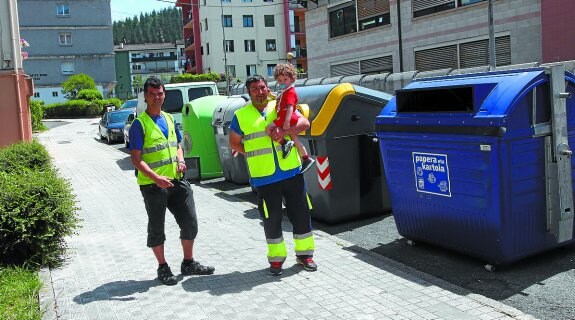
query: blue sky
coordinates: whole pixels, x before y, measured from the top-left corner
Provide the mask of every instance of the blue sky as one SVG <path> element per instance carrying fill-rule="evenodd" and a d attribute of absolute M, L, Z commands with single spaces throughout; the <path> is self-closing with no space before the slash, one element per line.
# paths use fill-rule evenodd
<path fill-rule="evenodd" d="M 153 0 L 111 0 L 112 21 L 123 20 L 127 18 L 131 18 L 136 15 L 139 17 L 140 13 L 150 12 L 154 10 L 158 11 L 158 10 L 169 7 L 175 7 L 176 0 L 167 0 L 163 1 Z"/>

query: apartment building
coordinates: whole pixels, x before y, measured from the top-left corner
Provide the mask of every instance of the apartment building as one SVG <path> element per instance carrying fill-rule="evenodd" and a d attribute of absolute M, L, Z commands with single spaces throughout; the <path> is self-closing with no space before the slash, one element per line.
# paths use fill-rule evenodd
<path fill-rule="evenodd" d="M 489 65 L 489 27 L 488 0 L 319 0 L 309 2 L 306 18 L 306 30 L 308 46 L 308 74 L 310 78 L 358 74 L 371 74 L 376 73 L 470 68 Z M 569 23 L 570 13 L 575 12 L 575 1 L 549 0 L 497 0 L 492 2 L 496 60 L 497 66 L 535 62 L 540 63 L 575 59 L 575 47 Z"/>
<path fill-rule="evenodd" d="M 185 55 L 190 62 L 187 72 L 194 73 L 203 73 L 214 72 L 223 74 L 227 73 L 233 80 L 244 80 L 247 76 L 258 74 L 272 78 L 272 69 L 279 63 L 286 61 L 288 52 L 292 52 L 294 58 L 290 61 L 300 69 L 307 70 L 305 28 L 305 16 L 307 1 L 281 0 L 178 0 L 176 5 L 182 8 L 183 30 L 185 41 Z"/>
<path fill-rule="evenodd" d="M 166 43 L 128 44 L 121 44 L 114 47 L 117 85 L 115 89 L 116 97 L 123 99 L 134 97 L 143 90 L 143 84 L 146 79 L 151 76 L 156 76 L 168 84 L 171 77 L 182 73 L 190 62 L 185 59 L 184 54 L 184 44 L 182 40 L 175 43 Z"/>
<path fill-rule="evenodd" d="M 115 84 L 115 72 L 111 13 L 110 0 L 17 0 L 21 37 L 31 45 L 26 48 L 29 57 L 23 62 L 23 69 L 34 79 L 34 99 L 42 100 L 46 103 L 65 101 L 65 97 L 61 93 L 61 83 L 67 80 L 70 75 L 81 73 L 89 74 L 95 81 L 98 89 L 103 93 L 104 97 L 112 97 Z"/>

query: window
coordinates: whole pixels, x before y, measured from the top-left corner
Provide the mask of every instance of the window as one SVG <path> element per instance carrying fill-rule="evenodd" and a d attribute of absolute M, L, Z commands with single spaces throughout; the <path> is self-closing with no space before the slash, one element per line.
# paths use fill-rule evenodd
<path fill-rule="evenodd" d="M 221 0 L 221 2 L 226 3 L 228 3 L 232 1 L 230 0 Z"/>
<path fill-rule="evenodd" d="M 276 51 L 276 40 L 274 39 L 266 39 L 266 51 Z"/>
<path fill-rule="evenodd" d="M 196 88 L 192 88 L 188 89 L 188 100 L 191 101 L 195 99 L 210 95 L 213 95 L 213 91 L 211 87 L 194 87 Z"/>
<path fill-rule="evenodd" d="M 358 21 L 359 29 L 360 31 L 378 27 L 390 24 L 390 0 L 358 0 L 358 9 L 357 7 Z M 371 2 L 371 5 L 368 5 L 368 2 Z"/>
<path fill-rule="evenodd" d="M 53 97 L 58 97 L 58 91 L 53 91 L 52 94 Z"/>
<path fill-rule="evenodd" d="M 229 65 L 227 66 L 228 68 L 228 75 L 231 77 L 236 77 L 236 74 L 235 65 Z"/>
<path fill-rule="evenodd" d="M 223 15 L 222 18 L 223 27 L 233 27 L 232 22 L 232 16 L 230 15 Z"/>
<path fill-rule="evenodd" d="M 484 0 L 458 0 L 458 2 L 459 6 L 463 6 L 472 4 L 477 3 L 482 1 L 486 1 Z"/>
<path fill-rule="evenodd" d="M 210 48 L 209 43 L 206 43 L 207 55 L 211 54 L 210 53 Z"/>
<path fill-rule="evenodd" d="M 274 15 L 264 15 L 264 23 L 265 27 L 275 27 L 275 24 Z"/>
<path fill-rule="evenodd" d="M 245 53 L 246 52 L 255 52 L 255 40 L 244 40 Z"/>
<path fill-rule="evenodd" d="M 224 48 L 225 52 L 234 52 L 234 40 L 225 40 L 224 43 Z"/>
<path fill-rule="evenodd" d="M 61 65 L 61 73 L 65 75 L 74 74 L 74 62 L 62 62 Z"/>
<path fill-rule="evenodd" d="M 269 78 L 273 78 L 273 70 L 276 66 L 276 64 L 267 64 L 267 75 Z"/>
<path fill-rule="evenodd" d="M 455 8 L 455 0 L 412 0 L 412 10 L 414 18 L 435 13 Z"/>
<path fill-rule="evenodd" d="M 253 27 L 253 15 L 243 15 L 243 27 Z"/>
<path fill-rule="evenodd" d="M 132 67 L 133 70 L 140 70 L 142 69 L 142 65 L 136 64 L 135 63 Z"/>
<path fill-rule="evenodd" d="M 331 38 L 340 36 L 356 32 L 356 12 L 355 5 L 352 5 L 342 8 L 329 12 L 329 18 L 330 36 Z"/>
<path fill-rule="evenodd" d="M 457 69 L 460 68 L 467 68 L 485 66 L 489 65 L 489 50 L 488 39 L 483 40 L 469 41 L 451 45 L 415 51 L 415 64 L 416 70 L 425 71 L 449 68 Z M 502 36 L 495 39 L 496 62 L 496 66 L 511 65 L 511 53 L 510 36 Z"/>
<path fill-rule="evenodd" d="M 71 33 L 59 33 L 59 44 L 62 45 L 72 45 L 72 39 Z"/>
<path fill-rule="evenodd" d="M 249 76 L 255 75 L 257 74 L 256 69 L 256 65 L 246 65 L 246 75 Z"/>
<path fill-rule="evenodd" d="M 69 4 L 61 3 L 59 4 L 57 4 L 57 16 L 61 17 L 65 17 L 70 16 Z"/>
<path fill-rule="evenodd" d="M 390 23 L 390 16 L 389 12 L 387 13 L 376 16 L 364 19 L 359 21 L 359 29 L 360 31 L 369 29 L 385 25 L 389 25 Z"/>
<path fill-rule="evenodd" d="M 273 0 L 264 0 L 264 2 L 273 2 Z"/>
<path fill-rule="evenodd" d="M 208 28 L 208 20 L 206 17 L 204 20 L 205 29 L 207 32 Z"/>
<path fill-rule="evenodd" d="M 39 98 L 40 97 L 40 93 L 38 92 L 34 92 L 34 96 L 35 98 Z"/>
<path fill-rule="evenodd" d="M 253 1 L 251 0 L 241 0 L 241 2 L 251 3 Z"/>

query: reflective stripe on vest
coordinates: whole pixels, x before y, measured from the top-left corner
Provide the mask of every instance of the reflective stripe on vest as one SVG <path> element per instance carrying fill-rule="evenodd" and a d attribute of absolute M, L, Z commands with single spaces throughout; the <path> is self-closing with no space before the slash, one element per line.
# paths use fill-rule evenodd
<path fill-rule="evenodd" d="M 265 119 L 261 114 L 251 103 L 245 106 L 235 112 L 240 128 L 244 134 L 243 139 L 244 147 L 249 171 L 252 178 L 266 177 L 271 175 L 276 171 L 273 148 L 276 152 L 281 152 L 281 145 L 270 138 L 265 131 L 266 127 L 276 119 L 277 115 L 275 111 L 275 101 L 270 101 L 266 107 L 267 115 Z M 281 170 L 285 171 L 297 168 L 301 164 L 298 152 L 291 152 L 289 156 L 285 159 L 276 156 Z"/>
<path fill-rule="evenodd" d="M 142 152 L 142 160 L 157 174 L 161 176 L 165 176 L 173 179 L 177 177 L 177 151 L 178 147 L 177 138 L 175 131 L 174 121 L 170 114 L 161 111 L 161 116 L 163 116 L 168 128 L 168 138 L 166 138 L 161 130 L 145 111 L 144 112 L 135 119 L 141 123 L 144 133 L 144 144 Z M 154 184 L 153 180 L 138 170 L 138 175 L 137 180 L 139 185 L 143 185 Z"/>

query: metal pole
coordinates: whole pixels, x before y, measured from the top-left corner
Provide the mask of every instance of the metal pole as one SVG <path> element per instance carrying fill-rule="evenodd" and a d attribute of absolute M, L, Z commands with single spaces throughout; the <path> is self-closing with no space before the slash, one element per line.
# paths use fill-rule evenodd
<path fill-rule="evenodd" d="M 224 22 L 223 5 L 223 1 L 220 1 L 221 12 L 221 16 L 222 22 L 221 20 L 222 27 L 223 41 L 222 46 L 223 44 L 224 58 L 225 71 L 226 91 L 226 95 L 230 96 L 229 95 L 229 81 L 228 66 L 227 61 L 226 42 L 225 31 Z"/>
<path fill-rule="evenodd" d="M 494 70 L 496 66 L 495 42 L 494 28 L 493 15 L 493 0 L 489 0 L 488 3 L 488 13 L 489 35 L 489 62 L 490 70 Z"/>

